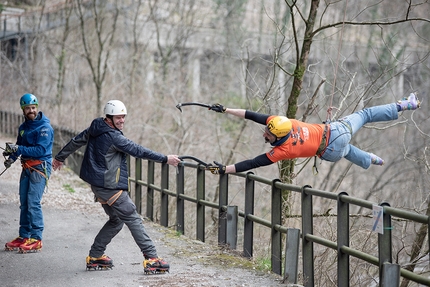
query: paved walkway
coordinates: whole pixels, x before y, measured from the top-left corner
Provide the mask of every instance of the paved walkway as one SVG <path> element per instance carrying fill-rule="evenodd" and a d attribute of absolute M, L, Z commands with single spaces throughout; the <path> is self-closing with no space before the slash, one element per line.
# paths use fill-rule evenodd
<path fill-rule="evenodd" d="M 175 231 L 160 226 L 151 222 L 145 222 L 145 226 L 157 248 L 159 255 L 167 260 L 171 266 L 170 273 L 158 275 L 144 275 L 142 264 L 143 257 L 126 226 L 109 245 L 105 253 L 115 261 L 113 270 L 87 271 L 85 267 L 85 259 L 95 236 L 107 219 L 98 203 L 93 203 L 85 185 L 81 186 L 85 193 L 79 192 L 79 186 L 74 186 L 77 192 L 72 193 L 56 188 L 56 173 L 51 178 L 50 190 L 44 195 L 43 206 L 45 225 L 43 248 L 40 252 L 35 253 L 21 254 L 15 251 L 3 251 L 3 244 L 18 235 L 19 219 L 18 185 L 20 166 L 16 162 L 0 179 L 0 286 L 6 287 L 19 286 L 45 287 L 56 286 L 137 286 L 280 286 L 280 276 L 264 273 L 240 266 L 247 260 L 232 256 L 213 246 L 192 240 L 184 236 L 178 236 Z M 82 209 L 72 209 L 70 202 L 81 200 L 88 201 L 89 206 Z M 0 172 L 4 169 L 1 162 Z M 5 142 L 0 141 L 3 147 Z"/>

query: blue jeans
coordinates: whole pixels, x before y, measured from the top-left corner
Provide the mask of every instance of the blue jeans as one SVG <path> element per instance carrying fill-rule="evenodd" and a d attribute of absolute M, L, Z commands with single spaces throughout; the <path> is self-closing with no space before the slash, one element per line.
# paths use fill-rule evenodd
<path fill-rule="evenodd" d="M 367 123 L 374 122 L 389 121 L 398 119 L 398 113 L 396 103 L 391 104 L 382 105 L 364 109 L 356 112 L 337 121 L 330 123 L 330 136 L 329 143 L 324 153 L 321 157 L 325 161 L 335 162 L 339 160 L 343 157 L 355 164 L 365 169 L 369 168 L 371 164 L 371 157 L 369 153 L 362 150 L 353 145 L 350 144 L 351 138 L 361 127 Z"/>
<path fill-rule="evenodd" d="M 27 168 L 22 170 L 19 189 L 20 201 L 20 219 L 19 236 L 25 238 L 32 238 L 42 240 L 42 235 L 44 228 L 44 223 L 41 204 L 42 198 L 46 184 L 46 177 L 36 171 Z M 41 165 L 33 167 L 45 173 Z M 48 172 L 50 172 L 51 166 L 49 163 L 48 168 Z"/>
<path fill-rule="evenodd" d="M 107 204 L 102 204 L 102 206 L 109 217 L 109 219 L 98 233 L 90 250 L 89 256 L 97 258 L 103 255 L 107 246 L 111 241 L 121 230 L 126 223 L 136 243 L 139 247 L 145 258 L 156 258 L 158 257 L 154 243 L 150 238 L 145 229 L 140 215 L 137 213 L 135 205 L 126 191 L 124 191 L 116 201 L 110 206 Z M 92 186 L 92 190 L 95 194 L 97 196 L 98 191 L 103 192 L 102 188 Z"/>

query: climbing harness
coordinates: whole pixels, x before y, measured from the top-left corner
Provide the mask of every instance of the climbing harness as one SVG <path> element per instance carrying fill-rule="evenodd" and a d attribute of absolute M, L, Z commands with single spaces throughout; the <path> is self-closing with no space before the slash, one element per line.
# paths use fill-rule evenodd
<path fill-rule="evenodd" d="M 33 159 L 29 159 L 25 160 L 21 159 L 21 165 L 23 169 L 29 169 L 31 173 L 32 172 L 34 171 L 38 173 L 44 177 L 46 181 L 46 188 L 48 185 L 48 179 L 49 179 L 46 165 L 46 161 L 37 160 Z M 39 165 L 41 165 L 43 171 L 40 170 L 38 169 L 34 167 Z"/>
<path fill-rule="evenodd" d="M 119 191 L 112 196 L 106 201 L 104 201 L 101 199 L 96 197 L 96 200 L 102 204 L 106 204 L 110 206 L 112 206 L 121 195 L 123 192 L 123 190 L 121 190 Z"/>

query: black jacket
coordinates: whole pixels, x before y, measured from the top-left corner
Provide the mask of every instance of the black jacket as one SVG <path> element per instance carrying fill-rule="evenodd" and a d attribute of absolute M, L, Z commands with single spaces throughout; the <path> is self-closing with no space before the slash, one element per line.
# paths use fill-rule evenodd
<path fill-rule="evenodd" d="M 86 129 L 67 143 L 59 153 L 54 158 L 62 162 L 71 154 L 81 147 L 87 144 L 80 172 L 80 177 L 89 184 L 98 187 L 114 190 L 128 190 L 128 175 L 126 157 L 127 154 L 137 158 L 148 159 L 163 163 L 167 162 L 167 156 L 144 147 L 137 144 L 125 137 L 122 132 L 109 126 L 102 118 L 97 118 L 91 123 L 90 127 Z"/>

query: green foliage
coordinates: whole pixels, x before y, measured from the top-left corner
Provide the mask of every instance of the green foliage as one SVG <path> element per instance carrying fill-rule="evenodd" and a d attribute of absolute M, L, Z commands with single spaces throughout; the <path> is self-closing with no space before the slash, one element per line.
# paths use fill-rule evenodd
<path fill-rule="evenodd" d="M 301 79 L 303 78 L 306 70 L 306 67 L 304 66 L 298 66 L 295 71 L 293 76 L 296 78 Z"/>
<path fill-rule="evenodd" d="M 64 187 L 62 188 L 64 188 L 70 193 L 75 193 L 75 191 L 71 186 L 70 184 L 66 184 L 62 186 Z"/>
<path fill-rule="evenodd" d="M 270 257 L 258 257 L 260 258 L 255 258 L 255 261 L 256 265 L 255 269 L 262 271 L 270 271 L 271 269 L 271 261 Z"/>

